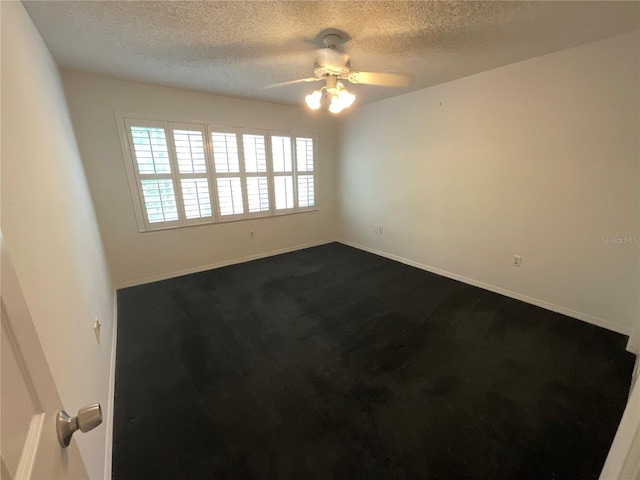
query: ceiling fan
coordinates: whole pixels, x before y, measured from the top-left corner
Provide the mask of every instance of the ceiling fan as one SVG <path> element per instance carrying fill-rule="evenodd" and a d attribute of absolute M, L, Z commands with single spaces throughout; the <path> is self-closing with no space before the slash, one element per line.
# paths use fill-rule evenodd
<path fill-rule="evenodd" d="M 316 50 L 316 58 L 313 72 L 316 76 L 273 84 L 263 88 L 271 88 L 306 82 L 325 81 L 325 86 L 306 96 L 305 100 L 309 108 L 316 110 L 321 107 L 324 99 L 328 99 L 330 112 L 337 113 L 352 105 L 355 99 L 355 95 L 349 92 L 344 85 L 343 80 L 356 84 L 363 84 L 390 87 L 397 87 L 401 88 L 409 86 L 412 80 L 412 76 L 404 74 L 371 72 L 352 71 L 350 57 L 336 48 L 349 38 L 346 34 L 342 36 L 335 31 L 322 36 L 323 48 Z"/>

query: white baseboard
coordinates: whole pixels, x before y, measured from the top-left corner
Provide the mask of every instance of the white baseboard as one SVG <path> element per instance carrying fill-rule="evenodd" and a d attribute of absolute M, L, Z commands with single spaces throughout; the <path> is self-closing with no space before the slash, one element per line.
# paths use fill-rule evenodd
<path fill-rule="evenodd" d="M 628 329 L 613 322 L 582 312 L 547 302 L 543 300 L 499 287 L 483 282 L 427 265 L 402 257 L 375 249 L 346 240 L 338 238 L 337 241 L 343 244 L 424 270 L 433 273 L 512 298 L 558 313 L 625 335 L 630 335 L 631 333 Z"/>
<path fill-rule="evenodd" d="M 581 320 L 586 322 L 627 336 L 631 335 L 629 329 L 620 325 L 602 318 L 555 304 L 533 297 L 447 271 L 418 262 L 343 239 L 333 237 L 318 241 L 261 253 L 182 270 L 119 283 L 116 288 L 124 288 L 168 279 L 259 259 L 321 245 L 336 241 L 349 246 L 433 273 L 528 303 L 536 306 Z M 628 349 L 634 353 L 638 353 L 633 348 Z"/>
<path fill-rule="evenodd" d="M 236 258 L 210 264 L 153 276 L 135 280 L 123 282 L 116 284 L 117 289 L 125 288 L 168 279 L 191 274 L 219 268 L 231 265 L 243 263 L 250 261 L 282 254 L 317 246 L 337 241 L 336 237 L 332 237 L 323 240 L 284 248 L 261 253 L 244 257 Z"/>
<path fill-rule="evenodd" d="M 114 288 L 113 297 L 112 340 L 110 362 L 108 397 L 108 402 L 106 410 L 106 433 L 104 479 L 111 480 L 112 476 L 112 462 L 113 440 L 114 407 L 115 397 L 115 381 L 116 359 L 117 335 L 117 316 L 118 318 L 117 292 Z"/>

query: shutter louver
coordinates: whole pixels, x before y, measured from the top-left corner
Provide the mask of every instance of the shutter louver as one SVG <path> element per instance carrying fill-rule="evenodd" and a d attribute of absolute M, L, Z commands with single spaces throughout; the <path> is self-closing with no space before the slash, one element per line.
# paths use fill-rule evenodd
<path fill-rule="evenodd" d="M 313 138 L 296 137 L 296 147 L 297 169 L 298 172 L 312 172 L 314 169 L 313 146 Z"/>
<path fill-rule="evenodd" d="M 181 184 L 183 201 L 185 212 L 186 219 L 193 219 L 211 217 L 212 215 L 208 181 L 206 178 L 197 178 L 193 179 L 182 179 Z"/>
<path fill-rule="evenodd" d="M 292 167 L 291 138 L 286 136 L 271 136 L 272 151 L 273 171 L 276 172 L 292 172 Z"/>
<path fill-rule="evenodd" d="M 236 134 L 232 133 L 222 133 L 212 132 L 212 138 L 214 159 L 215 171 L 218 173 L 239 173 L 239 160 Z"/>
<path fill-rule="evenodd" d="M 300 175 L 297 177 L 298 181 L 298 206 L 303 208 L 310 207 L 314 206 L 315 202 L 314 179 L 314 175 Z"/>
<path fill-rule="evenodd" d="M 292 176 L 274 176 L 275 205 L 277 210 L 290 209 L 294 207 L 293 182 Z"/>
<path fill-rule="evenodd" d="M 132 126 L 131 133 L 138 171 L 140 175 L 149 174 L 166 174 L 171 173 L 167 144 L 164 129 Z"/>
<path fill-rule="evenodd" d="M 143 179 L 141 182 L 145 206 L 149 223 L 165 222 L 178 220 L 178 215 L 173 184 L 172 180 L 168 179 L 157 179 L 159 180 Z"/>
<path fill-rule="evenodd" d="M 269 205 L 268 182 L 267 177 L 247 177 L 247 186 L 248 208 L 249 212 L 253 213 L 258 212 L 264 212 L 269 210 Z"/>
<path fill-rule="evenodd" d="M 252 173 L 267 172 L 267 163 L 266 154 L 265 139 L 263 135 L 245 134 L 243 136 L 243 145 L 245 165 L 245 171 L 248 173 Z"/>
<path fill-rule="evenodd" d="M 205 173 L 207 172 L 202 134 L 200 131 L 180 130 L 173 130 L 173 134 L 179 173 L 183 174 L 196 173 Z"/>
<path fill-rule="evenodd" d="M 239 177 L 226 177 L 217 179 L 218 199 L 219 201 L 220 215 L 224 216 L 240 214 L 244 213 L 241 185 L 241 181 Z"/>

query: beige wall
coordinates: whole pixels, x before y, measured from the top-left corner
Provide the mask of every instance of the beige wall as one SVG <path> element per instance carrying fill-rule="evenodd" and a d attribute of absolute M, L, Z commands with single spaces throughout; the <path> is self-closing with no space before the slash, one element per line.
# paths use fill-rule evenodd
<path fill-rule="evenodd" d="M 93 208 L 79 153 L 76 146 L 57 66 L 20 2 L 0 2 L 2 19 L 1 82 L 1 152 L 2 156 L 1 227 L 42 346 L 65 408 L 71 414 L 87 403 L 100 402 L 106 415 L 110 410 L 111 398 L 109 388 L 113 317 L 113 291 Z M 111 469 L 105 463 L 109 418 L 105 418 L 105 424 L 89 434 L 74 436 L 91 478 L 100 479 Z M 94 316 L 99 317 L 103 326 L 101 344 L 97 343 L 93 329 Z"/>
<path fill-rule="evenodd" d="M 68 71 L 62 75 L 70 111 L 96 209 L 115 285 L 128 285 L 198 270 L 243 259 L 330 240 L 335 237 L 334 226 L 334 127 L 326 114 L 311 115 L 299 106 L 288 106 L 219 96 L 114 79 L 103 76 Z M 138 233 L 113 111 L 163 116 L 185 121 L 234 123 L 260 125 L 276 128 L 312 128 L 318 131 L 319 212 L 145 233 Z M 255 239 L 249 239 L 249 231 L 255 231 Z"/>
<path fill-rule="evenodd" d="M 635 244 L 603 244 L 603 237 L 639 237 L 639 33 L 635 32 L 547 55 L 387 100 L 355 108 L 342 124 L 337 171 L 341 239 L 427 268 L 622 332 L 630 335 L 639 317 L 639 246 Z M 522 255 L 522 267 L 511 267 L 512 255 Z M 373 235 L 373 224 L 383 225 L 383 235 Z"/>

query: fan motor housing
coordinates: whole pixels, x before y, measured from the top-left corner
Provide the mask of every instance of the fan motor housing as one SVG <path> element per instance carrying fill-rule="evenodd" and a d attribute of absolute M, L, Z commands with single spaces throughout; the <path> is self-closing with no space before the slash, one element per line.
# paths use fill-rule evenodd
<path fill-rule="evenodd" d="M 327 65 L 320 65 L 316 63 L 314 69 L 314 73 L 316 77 L 321 78 L 330 75 L 340 76 L 348 74 L 350 70 L 349 64 L 342 67 L 334 65 L 329 66 Z"/>
<path fill-rule="evenodd" d="M 317 50 L 317 54 L 314 66 L 314 73 L 316 77 L 321 78 L 331 75 L 341 76 L 350 72 L 351 67 L 350 58 L 347 54 L 328 47 L 323 49 Z"/>

